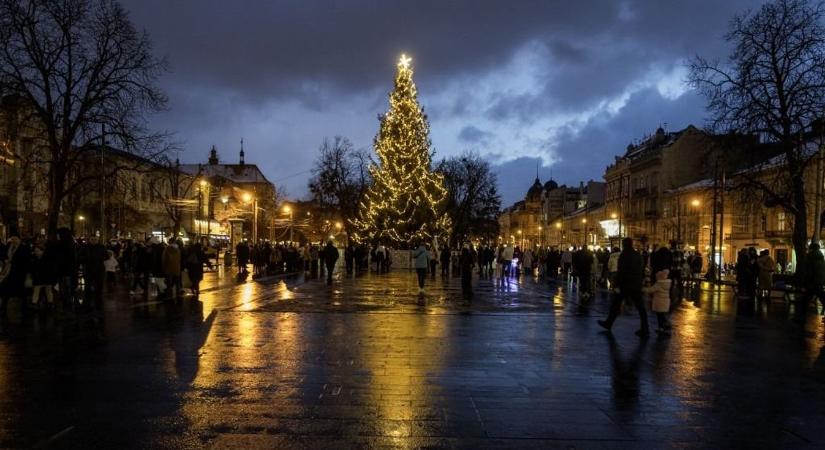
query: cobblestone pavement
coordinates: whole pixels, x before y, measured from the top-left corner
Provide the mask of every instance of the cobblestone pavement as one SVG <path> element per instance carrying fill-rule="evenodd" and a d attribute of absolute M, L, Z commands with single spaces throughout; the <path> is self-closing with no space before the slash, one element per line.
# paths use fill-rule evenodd
<path fill-rule="evenodd" d="M 638 318 L 633 311 L 618 318 L 613 335 L 602 333 L 595 322 L 608 308 L 605 292 L 584 303 L 570 285 L 551 286 L 543 280 L 525 279 L 502 285 L 489 280 L 475 280 L 475 297 L 469 304 L 461 298 L 458 279 L 428 279 L 427 293 L 419 297 L 413 272 L 337 278 L 330 288 L 321 281 L 292 277 L 241 281 L 221 272 L 208 274 L 199 301 L 189 297 L 175 304 L 111 294 L 101 322 L 86 314 L 21 316 L 14 307 L 0 330 L 0 448 L 383 448 L 785 448 L 825 446 L 825 325 L 813 314 L 803 328 L 790 322 L 782 299 L 759 305 L 738 301 L 725 291 L 694 290 L 673 315 L 673 337 L 637 338 Z"/>

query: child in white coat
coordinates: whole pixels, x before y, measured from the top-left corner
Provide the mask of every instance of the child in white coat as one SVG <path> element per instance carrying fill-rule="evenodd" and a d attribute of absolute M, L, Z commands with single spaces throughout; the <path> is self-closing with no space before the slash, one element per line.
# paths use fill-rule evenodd
<path fill-rule="evenodd" d="M 668 278 L 669 270 L 665 269 L 659 271 L 655 274 L 656 282 L 650 286 L 643 289 L 652 296 L 651 306 L 651 310 L 656 314 L 658 325 L 657 333 L 669 333 L 671 326 L 668 319 L 668 314 L 670 307 L 670 293 L 672 280 Z"/>

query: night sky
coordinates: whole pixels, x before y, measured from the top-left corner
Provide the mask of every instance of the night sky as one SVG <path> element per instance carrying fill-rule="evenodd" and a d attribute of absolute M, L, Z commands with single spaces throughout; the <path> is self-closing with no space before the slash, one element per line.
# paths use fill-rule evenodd
<path fill-rule="evenodd" d="M 660 124 L 670 130 L 705 123 L 704 100 L 684 85 L 685 59 L 695 55 L 724 58 L 729 50 L 723 39 L 729 19 L 737 12 L 760 6 L 760 1 L 724 0 L 451 1 L 447 0 L 405 1 L 199 1 L 131 0 L 124 2 L 136 26 L 150 32 L 157 54 L 168 58 L 170 71 L 160 82 L 169 95 L 168 111 L 151 119 L 152 128 L 174 132 L 182 162 L 204 162 L 213 143 L 224 161 L 236 162 L 242 137 L 248 162 L 257 163 L 268 178 L 294 198 L 307 197 L 306 181 L 323 137 L 346 136 L 358 147 L 369 148 L 378 127 L 377 114 L 385 112 L 399 54 L 405 52 L 412 56 L 420 99 L 431 121 L 431 135 L 437 160 L 469 149 L 478 151 L 495 165 L 505 206 L 523 197 L 540 163 L 540 176 L 569 184 L 601 178 L 605 167 L 633 140 L 653 132 Z"/>

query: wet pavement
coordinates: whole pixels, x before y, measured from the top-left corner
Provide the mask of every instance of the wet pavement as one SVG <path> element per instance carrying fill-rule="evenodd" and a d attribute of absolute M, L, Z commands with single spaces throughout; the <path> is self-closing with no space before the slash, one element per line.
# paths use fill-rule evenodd
<path fill-rule="evenodd" d="M 459 279 L 429 279 L 426 295 L 418 296 L 414 272 L 396 271 L 350 278 L 338 276 L 331 287 L 316 279 L 281 277 L 242 281 L 221 272 L 208 274 L 199 301 L 188 297 L 178 303 L 149 302 L 117 292 L 108 297 L 102 322 L 88 315 L 22 317 L 14 307 L 0 331 L 0 448 L 471 448 L 788 448 L 825 446 L 825 324 L 814 314 L 803 327 L 792 323 L 782 298 L 761 304 L 739 301 L 708 286 L 695 290 L 673 315 L 673 336 L 637 339 L 638 318 L 633 311 L 618 318 L 612 335 L 601 332 L 595 321 L 608 310 L 605 292 L 584 303 L 570 285 L 551 286 L 542 280 L 524 279 L 501 285 L 490 280 L 474 280 L 476 294 L 472 302 L 462 300 Z"/>

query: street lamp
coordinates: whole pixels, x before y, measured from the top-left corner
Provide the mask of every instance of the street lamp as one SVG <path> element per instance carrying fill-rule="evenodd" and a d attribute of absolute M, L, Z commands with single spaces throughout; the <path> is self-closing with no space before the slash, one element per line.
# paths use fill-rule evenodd
<path fill-rule="evenodd" d="M 700 222 L 701 222 L 700 218 L 697 218 L 696 223 L 697 234 L 696 241 L 696 248 L 698 251 L 700 244 Z M 701 201 L 697 198 L 694 198 L 690 203 L 691 206 L 698 209 L 701 205 Z"/>
<path fill-rule="evenodd" d="M 293 213 L 292 209 L 289 205 L 285 205 L 283 208 L 283 212 L 289 215 L 289 238 L 290 244 L 292 243 L 293 239 Z"/>
<path fill-rule="evenodd" d="M 257 197 L 252 195 L 248 192 L 244 192 L 243 197 L 244 202 L 248 203 L 252 202 L 253 212 L 252 237 L 253 243 L 257 243 L 257 214 L 258 206 Z"/>
<path fill-rule="evenodd" d="M 82 225 L 82 230 L 84 237 L 86 234 L 85 222 L 85 218 L 83 215 L 79 215 L 78 218 Z"/>

